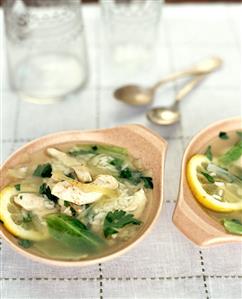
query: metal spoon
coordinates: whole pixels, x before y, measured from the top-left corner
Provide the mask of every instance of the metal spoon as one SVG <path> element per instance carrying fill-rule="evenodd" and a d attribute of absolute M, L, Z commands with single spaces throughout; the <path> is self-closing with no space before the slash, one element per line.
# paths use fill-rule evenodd
<path fill-rule="evenodd" d="M 158 107 L 154 108 L 147 112 L 146 117 L 152 122 L 159 125 L 170 125 L 175 123 L 179 121 L 180 117 L 179 106 L 180 101 L 187 95 L 204 79 L 205 75 L 201 75 L 196 77 L 183 86 L 182 88 L 177 94 L 175 98 L 175 102 L 170 106 L 166 107 Z"/>
<path fill-rule="evenodd" d="M 222 60 L 217 57 L 212 57 L 201 61 L 190 68 L 186 70 L 176 72 L 172 74 L 167 76 L 158 82 L 152 87 L 148 88 L 136 85 L 127 85 L 117 89 L 114 93 L 114 97 L 119 100 L 131 105 L 140 106 L 149 104 L 153 100 L 156 89 L 163 84 L 183 77 L 190 76 L 206 74 L 211 72 L 219 68 L 222 64 Z"/>

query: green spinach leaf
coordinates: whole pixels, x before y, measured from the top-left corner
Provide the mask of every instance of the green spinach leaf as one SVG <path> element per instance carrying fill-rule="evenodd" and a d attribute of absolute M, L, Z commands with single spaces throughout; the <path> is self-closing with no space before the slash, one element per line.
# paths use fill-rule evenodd
<path fill-rule="evenodd" d="M 215 182 L 214 178 L 212 176 L 205 172 L 201 172 L 202 175 L 206 178 L 208 182 L 213 183 Z"/>
<path fill-rule="evenodd" d="M 118 233 L 119 229 L 120 229 L 129 224 L 140 225 L 142 222 L 139 220 L 134 218 L 133 215 L 134 214 L 129 214 L 122 210 L 116 210 L 113 212 L 109 212 L 106 216 L 104 222 L 103 231 L 106 238 L 111 235 L 114 234 Z"/>
<path fill-rule="evenodd" d="M 114 157 L 112 161 L 110 161 L 110 164 L 116 167 L 116 169 L 120 171 L 122 168 L 124 161 L 122 159 Z"/>
<path fill-rule="evenodd" d="M 242 153 L 242 140 L 241 140 L 238 142 L 224 154 L 218 158 L 218 163 L 222 166 L 227 166 L 231 163 L 237 160 L 241 157 Z"/>
<path fill-rule="evenodd" d="M 101 238 L 90 230 L 81 222 L 77 219 L 73 217 L 62 214 L 50 214 L 46 216 L 46 219 L 50 235 L 55 239 L 64 244 L 72 248 L 79 249 L 82 251 L 87 252 L 92 251 L 90 252 L 95 252 L 105 246 L 105 241 L 101 239 Z"/>
<path fill-rule="evenodd" d="M 95 154 L 96 152 L 95 150 L 89 149 L 91 150 L 77 149 L 73 149 L 75 150 L 70 150 L 69 153 L 70 155 L 75 157 L 76 156 L 82 155 Z"/>
<path fill-rule="evenodd" d="M 225 132 L 221 131 L 219 134 L 219 138 L 223 140 L 228 140 L 229 138 L 228 134 Z"/>
<path fill-rule="evenodd" d="M 115 146 L 107 145 L 109 146 L 103 145 L 80 145 L 80 147 L 77 146 L 69 151 L 69 154 L 73 156 L 83 155 L 90 154 L 96 154 L 103 153 L 111 155 L 127 155 L 127 150 L 124 148 Z"/>
<path fill-rule="evenodd" d="M 131 168 L 126 167 L 126 168 L 120 171 L 120 178 L 124 178 L 129 180 L 132 184 L 136 185 L 140 183 L 142 181 L 141 176 L 142 178 L 142 173 L 138 171 L 134 170 L 129 169 Z"/>
<path fill-rule="evenodd" d="M 131 169 L 127 167 L 120 171 L 120 178 L 123 178 L 129 180 L 130 183 L 134 185 L 137 185 L 142 182 L 144 183 L 144 187 L 149 189 L 153 189 L 153 182 L 151 177 L 149 177 L 143 176 L 142 172 L 134 170 L 131 170 Z"/>
<path fill-rule="evenodd" d="M 50 187 L 45 183 L 44 183 L 40 186 L 39 191 L 39 193 L 43 195 L 46 195 L 48 199 L 56 203 L 58 201 L 58 197 L 57 197 L 54 195 L 52 195 Z"/>
<path fill-rule="evenodd" d="M 29 240 L 23 239 L 19 239 L 18 244 L 22 247 L 28 249 L 26 248 L 30 248 L 33 244 L 33 242 Z"/>
<path fill-rule="evenodd" d="M 21 190 L 21 185 L 20 184 L 16 184 L 15 187 L 16 190 L 19 191 Z"/>
<path fill-rule="evenodd" d="M 44 177 L 42 178 L 51 177 L 52 173 L 52 167 L 50 163 L 45 163 L 47 164 L 38 165 L 33 174 L 33 176 Z"/>
<path fill-rule="evenodd" d="M 205 154 L 208 159 L 212 161 L 213 158 L 212 149 L 211 145 L 209 145 L 206 150 L 204 154 Z"/>
<path fill-rule="evenodd" d="M 144 183 L 144 187 L 148 189 L 153 189 L 153 181 L 151 177 L 141 177 Z"/>
<path fill-rule="evenodd" d="M 76 210 L 72 207 L 70 207 L 70 211 L 71 211 L 73 217 L 75 217 L 77 214 Z"/>
<path fill-rule="evenodd" d="M 224 219 L 223 222 L 223 224 L 226 230 L 231 233 L 235 234 L 242 235 L 242 223 L 237 219 Z"/>
<path fill-rule="evenodd" d="M 66 201 L 64 201 L 64 205 L 65 207 L 69 207 L 70 206 L 70 202 Z"/>

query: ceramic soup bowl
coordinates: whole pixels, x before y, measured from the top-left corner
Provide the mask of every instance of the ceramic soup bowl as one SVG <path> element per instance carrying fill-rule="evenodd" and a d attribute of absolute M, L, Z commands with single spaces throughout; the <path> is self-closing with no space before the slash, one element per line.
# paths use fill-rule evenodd
<path fill-rule="evenodd" d="M 163 188 L 164 166 L 164 162 L 167 144 L 164 140 L 144 127 L 137 125 L 126 125 L 109 129 L 87 131 L 69 131 L 57 133 L 45 136 L 35 140 L 25 145 L 19 149 L 8 158 L 2 166 L 0 170 L 0 190 L 10 182 L 6 175 L 9 168 L 12 168 L 24 161 L 26 155 L 30 156 L 34 153 L 48 147 L 67 142 L 76 142 L 97 144 L 99 143 L 127 148 L 128 152 L 135 158 L 140 159 L 143 167 L 151 172 L 153 179 L 154 186 L 152 199 L 148 204 L 146 210 L 147 216 L 145 222 L 135 236 L 117 251 L 110 254 L 93 259 L 88 260 L 68 261 L 50 259 L 27 251 L 18 245 L 17 238 L 10 234 L 1 223 L 0 230 L 2 236 L 16 251 L 36 261 L 63 266 L 85 266 L 90 264 L 102 262 L 120 255 L 137 244 L 138 241 L 142 240 L 149 231 L 157 219 L 161 209 L 163 201 Z"/>
<path fill-rule="evenodd" d="M 186 169 L 187 163 L 193 155 L 201 152 L 205 145 L 218 136 L 218 133 L 222 131 L 228 132 L 242 129 L 242 119 L 238 117 L 239 118 L 233 118 L 217 122 L 204 129 L 193 138 L 186 149 L 183 157 L 179 191 L 177 203 L 173 216 L 173 222 L 184 235 L 196 244 L 200 246 L 209 246 L 223 243 L 236 242 L 242 242 L 242 236 L 227 233 L 221 223 L 210 216 L 200 203 L 196 200 L 191 191 L 186 178 Z"/>

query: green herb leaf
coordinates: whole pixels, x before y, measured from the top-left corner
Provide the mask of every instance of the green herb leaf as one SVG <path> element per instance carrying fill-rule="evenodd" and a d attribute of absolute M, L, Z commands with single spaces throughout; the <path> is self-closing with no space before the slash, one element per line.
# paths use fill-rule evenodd
<path fill-rule="evenodd" d="M 144 187 L 148 189 L 153 189 L 153 181 L 151 177 L 142 177 L 142 179 L 144 183 Z"/>
<path fill-rule="evenodd" d="M 70 207 L 70 211 L 71 211 L 73 217 L 75 217 L 77 214 L 76 210 L 72 207 Z"/>
<path fill-rule="evenodd" d="M 242 235 L 242 223 L 237 219 L 224 219 L 223 222 L 223 224 L 226 230 L 231 233 L 235 234 Z"/>
<path fill-rule="evenodd" d="M 25 215 L 24 214 L 22 221 L 23 219 L 23 223 L 28 223 L 32 221 L 32 214 L 33 213 L 29 212 Z"/>
<path fill-rule="evenodd" d="M 42 178 L 51 177 L 52 171 L 52 167 L 50 163 L 45 163 L 47 164 L 38 165 L 33 174 L 33 176 L 44 177 Z"/>
<path fill-rule="evenodd" d="M 240 137 L 238 138 L 242 139 L 242 131 L 237 131 L 236 134 Z"/>
<path fill-rule="evenodd" d="M 127 149 L 121 147 L 109 145 L 98 145 L 98 152 L 101 153 L 105 153 L 111 155 L 119 155 L 124 156 L 122 155 L 126 156 L 128 154 Z"/>
<path fill-rule="evenodd" d="M 76 150 L 70 150 L 69 153 L 70 155 L 75 157 L 76 156 L 82 155 L 93 154 L 95 153 L 92 149 L 88 150 L 78 149 Z"/>
<path fill-rule="evenodd" d="M 21 190 L 21 185 L 20 184 L 16 184 L 15 187 L 16 190 L 19 191 Z"/>
<path fill-rule="evenodd" d="M 142 172 L 134 170 L 129 169 L 131 168 L 126 167 L 126 168 L 120 171 L 120 178 L 124 178 L 130 181 L 131 184 L 136 185 L 142 182 L 143 180 L 144 186 L 144 187 L 149 189 L 153 189 L 153 182 L 151 177 L 147 177 L 143 176 Z"/>
<path fill-rule="evenodd" d="M 64 205 L 65 207 L 69 207 L 70 206 L 70 202 L 66 201 L 64 201 Z"/>
<path fill-rule="evenodd" d="M 115 166 L 117 170 L 121 170 L 124 162 L 122 159 L 118 158 L 114 158 L 110 163 L 111 165 Z"/>
<path fill-rule="evenodd" d="M 55 239 L 64 244 L 74 249 L 77 249 L 84 252 L 94 252 L 105 246 L 105 242 L 99 236 L 95 234 L 90 230 L 81 222 L 75 218 L 68 216 L 64 214 L 50 214 L 46 216 L 46 219 L 50 235 Z"/>
<path fill-rule="evenodd" d="M 201 174 L 209 181 L 207 182 L 214 183 L 215 182 L 214 178 L 212 176 L 205 172 L 201 172 Z"/>
<path fill-rule="evenodd" d="M 117 233 L 118 233 L 119 229 L 120 229 L 129 224 L 140 225 L 141 223 L 141 221 L 134 218 L 133 215 L 134 214 L 129 214 L 122 210 L 116 210 L 113 212 L 109 212 L 106 216 L 104 222 L 103 231 L 106 238 L 111 235 Z"/>
<path fill-rule="evenodd" d="M 205 154 L 208 159 L 212 161 L 213 157 L 213 155 L 211 149 L 212 149 L 211 145 L 209 145 L 206 150 L 204 154 Z"/>
<path fill-rule="evenodd" d="M 130 169 L 128 168 L 126 168 L 122 170 L 121 169 L 120 176 L 122 178 L 130 179 L 132 177 L 132 173 Z"/>
<path fill-rule="evenodd" d="M 69 173 L 64 175 L 67 177 L 71 178 L 72 179 L 76 179 L 75 174 L 72 172 Z"/>
<path fill-rule="evenodd" d="M 92 154 L 103 153 L 111 155 L 124 155 L 126 156 L 128 154 L 126 149 L 121 147 L 112 146 L 108 145 L 109 146 L 103 145 L 80 145 L 79 147 L 77 146 L 70 150 L 69 153 L 70 155 L 75 156 L 81 155 Z"/>
<path fill-rule="evenodd" d="M 26 248 L 30 248 L 33 244 L 33 242 L 29 240 L 23 239 L 19 239 L 18 244 L 22 247 L 28 249 Z"/>
<path fill-rule="evenodd" d="M 242 153 L 242 140 L 241 140 L 238 142 L 223 155 L 218 158 L 218 163 L 222 166 L 227 166 L 231 163 L 237 160 L 241 157 Z"/>
<path fill-rule="evenodd" d="M 229 138 L 228 134 L 225 132 L 221 131 L 219 134 L 219 138 L 224 140 L 228 140 Z"/>
<path fill-rule="evenodd" d="M 45 183 L 44 183 L 40 186 L 39 191 L 39 193 L 43 195 L 46 195 L 48 199 L 56 203 L 58 201 L 58 197 L 57 197 L 54 195 L 52 195 L 50 187 Z"/>
<path fill-rule="evenodd" d="M 129 169 L 131 168 L 126 167 L 126 168 L 120 171 L 120 178 L 124 178 L 130 181 L 130 183 L 134 184 L 135 185 L 139 184 L 141 182 L 142 174 L 141 172 L 134 170 Z"/>

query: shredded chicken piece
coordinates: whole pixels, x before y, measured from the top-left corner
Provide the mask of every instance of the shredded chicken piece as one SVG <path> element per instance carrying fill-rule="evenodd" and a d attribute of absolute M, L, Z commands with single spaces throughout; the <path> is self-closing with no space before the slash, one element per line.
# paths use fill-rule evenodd
<path fill-rule="evenodd" d="M 52 194 L 63 200 L 70 202 L 71 202 L 77 205 L 81 205 L 90 203 L 94 202 L 98 200 L 104 195 L 100 192 L 83 192 L 79 187 L 75 186 L 74 186 L 70 183 L 66 181 L 63 181 L 58 183 L 52 188 Z"/>
<path fill-rule="evenodd" d="M 92 177 L 87 167 L 80 165 L 76 166 L 72 166 L 72 168 L 75 172 L 77 176 L 78 180 L 85 183 L 90 182 L 92 181 Z"/>
<path fill-rule="evenodd" d="M 80 165 L 80 164 L 84 166 L 84 161 L 83 163 L 75 158 L 70 156 L 67 154 L 54 148 L 48 148 L 47 151 L 48 154 L 52 157 L 56 159 L 66 166 L 72 168 L 73 166 Z"/>
<path fill-rule="evenodd" d="M 129 204 L 125 209 L 126 211 L 131 213 L 137 218 L 141 217 L 142 214 L 145 207 L 145 206 L 147 199 L 145 193 L 143 189 L 140 189 L 140 190 L 136 192 L 128 198 L 129 202 Z"/>
<path fill-rule="evenodd" d="M 34 193 L 21 193 L 14 197 L 14 202 L 22 207 L 24 210 L 33 212 L 40 217 L 42 217 L 50 213 L 56 212 L 57 210 L 54 203 L 46 198 L 41 197 Z"/>
<path fill-rule="evenodd" d="M 119 186 L 119 184 L 117 180 L 111 175 L 98 175 L 96 179 L 93 182 L 93 184 L 100 185 L 100 186 L 114 190 L 116 190 Z"/>
<path fill-rule="evenodd" d="M 82 161 L 75 159 L 77 158 L 71 157 L 67 154 L 54 148 L 48 148 L 47 151 L 48 154 L 52 157 L 56 159 L 60 162 L 65 166 L 73 169 L 75 172 L 79 181 L 86 183 L 86 182 L 90 182 L 92 181 L 92 177 L 88 169 L 85 165 L 85 163 L 86 162 Z"/>

